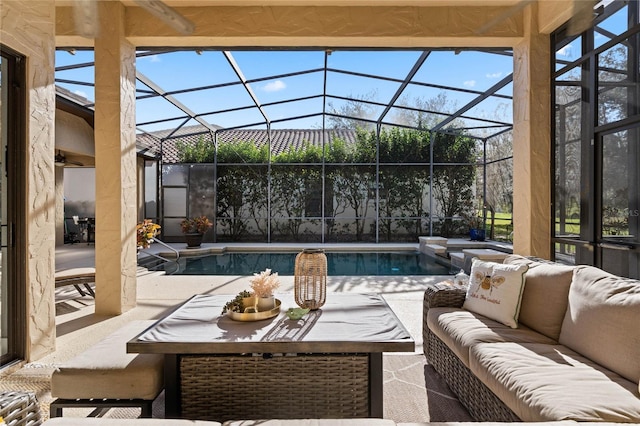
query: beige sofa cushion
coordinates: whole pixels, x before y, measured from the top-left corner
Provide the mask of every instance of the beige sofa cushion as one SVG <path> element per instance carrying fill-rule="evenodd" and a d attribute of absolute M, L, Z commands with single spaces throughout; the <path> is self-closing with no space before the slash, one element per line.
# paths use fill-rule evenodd
<path fill-rule="evenodd" d="M 636 384 L 603 367 L 562 345 L 548 345 L 533 343 L 490 343 L 475 345 L 470 352 L 470 370 L 492 391 L 523 421 L 540 421 L 563 420 L 625 422 L 640 422 L 640 398 Z"/>
<path fill-rule="evenodd" d="M 126 343 L 155 322 L 152 320 L 130 322 L 68 361 L 62 363 L 52 375 L 51 380 L 51 395 L 56 398 L 73 399 L 105 398 L 112 399 L 139 399 L 153 400 L 164 387 L 164 356 L 160 354 L 144 354 L 126 353 Z"/>
<path fill-rule="evenodd" d="M 429 309 L 427 316 L 427 324 L 430 330 L 438 336 L 462 361 L 468 368 L 469 364 L 469 348 L 476 344 L 486 342 L 531 342 L 555 344 L 555 341 L 522 325 L 516 330 L 501 323 L 471 312 L 455 308 L 440 307 Z"/>
<path fill-rule="evenodd" d="M 569 293 L 569 303 L 562 327 L 559 342 L 592 360 L 634 382 L 640 381 L 640 281 L 616 276 L 590 266 L 580 266 L 575 268 L 571 287 Z"/>
<path fill-rule="evenodd" d="M 504 259 L 505 264 L 522 264 L 530 266 L 525 275 L 525 286 L 521 304 L 519 322 L 557 341 L 559 337 L 562 323 L 567 309 L 569 288 L 572 280 L 574 267 L 550 262 L 534 261 L 518 255 L 511 255 Z"/>

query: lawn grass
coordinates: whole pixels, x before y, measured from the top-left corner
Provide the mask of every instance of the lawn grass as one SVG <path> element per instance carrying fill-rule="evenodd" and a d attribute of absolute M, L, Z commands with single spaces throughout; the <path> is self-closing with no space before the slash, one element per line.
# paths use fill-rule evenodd
<path fill-rule="evenodd" d="M 494 221 L 494 239 L 500 241 L 512 241 L 513 224 L 512 213 L 496 213 Z M 566 220 L 565 223 L 563 235 L 580 235 L 580 224 L 579 220 Z M 489 211 L 486 223 L 486 230 L 489 231 L 491 226 L 491 219 Z M 556 234 L 558 234 L 560 230 L 560 225 L 556 221 Z"/>

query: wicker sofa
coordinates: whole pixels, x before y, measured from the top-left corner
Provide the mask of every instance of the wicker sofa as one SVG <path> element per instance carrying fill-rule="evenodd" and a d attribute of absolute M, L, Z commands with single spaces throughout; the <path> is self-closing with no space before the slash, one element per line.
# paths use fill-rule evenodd
<path fill-rule="evenodd" d="M 445 282 L 429 287 L 424 294 L 423 328 L 424 352 L 427 360 L 444 379 L 477 421 L 561 421 L 640 423 L 640 281 L 618 277 L 589 266 L 572 267 L 541 260 L 512 255 L 503 260 L 505 264 L 526 265 L 517 329 L 509 327 L 463 308 L 468 286 Z"/>

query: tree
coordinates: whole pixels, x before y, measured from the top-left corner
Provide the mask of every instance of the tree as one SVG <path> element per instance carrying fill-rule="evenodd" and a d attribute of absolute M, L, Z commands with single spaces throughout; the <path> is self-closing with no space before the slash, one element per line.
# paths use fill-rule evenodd
<path fill-rule="evenodd" d="M 378 94 L 377 90 L 373 90 L 368 93 L 363 95 L 348 95 L 350 99 L 337 108 L 332 101 L 328 102 L 328 108 L 327 127 L 332 128 L 344 128 L 355 129 L 359 128 L 367 130 L 373 130 L 376 123 L 369 121 L 378 119 L 376 107 L 371 102 L 376 102 Z"/>
<path fill-rule="evenodd" d="M 266 224 L 268 199 L 267 168 L 266 164 L 269 157 L 268 145 L 257 147 L 253 141 L 235 141 L 219 142 L 218 147 L 217 215 L 224 226 L 222 230 L 234 241 L 240 240 L 250 233 L 250 221 L 253 222 L 258 234 L 267 237 L 267 228 Z"/>
<path fill-rule="evenodd" d="M 190 144 L 186 141 L 182 140 L 177 141 L 175 145 L 178 152 L 179 161 L 183 163 L 213 163 L 215 155 L 215 145 L 209 141 L 205 141 L 204 136 L 200 136 L 195 144 Z"/>
<path fill-rule="evenodd" d="M 430 132 L 394 127 L 381 131 L 379 140 L 381 172 L 379 179 L 380 183 L 380 227 L 387 240 L 391 239 L 393 234 L 404 229 L 406 234 L 416 238 L 422 233 L 423 218 L 427 216 L 428 207 L 426 204 L 428 200 L 429 177 L 427 164 L 430 156 Z M 410 165 L 398 167 L 397 163 L 424 163 L 425 166 Z"/>
<path fill-rule="evenodd" d="M 458 109 L 456 102 L 448 99 L 445 92 L 441 90 L 435 97 L 428 99 L 417 97 L 411 99 L 406 96 L 402 96 L 396 105 L 404 105 L 411 106 L 411 109 L 405 109 L 399 108 L 393 110 L 392 122 L 401 125 L 430 130 L 452 113 Z"/>
<path fill-rule="evenodd" d="M 430 100 L 414 99 L 416 111 L 396 109 L 394 118 L 419 129 L 384 126 L 378 132 L 361 119 L 372 119 L 376 110 L 372 103 L 377 95 L 375 91 L 346 102 L 336 109 L 331 105 L 330 112 L 336 115 L 329 119 L 329 125 L 354 129 L 356 136 L 354 144 L 335 138 L 323 148 L 304 143 L 301 147 L 292 147 L 283 153 L 270 155 L 268 145 L 257 146 L 254 141 L 236 141 L 219 143 L 217 151 L 218 172 L 218 214 L 230 236 L 236 240 L 250 232 L 249 220 L 254 220 L 257 231 L 266 236 L 266 220 L 271 221 L 273 231 L 298 240 L 307 225 L 315 225 L 323 210 L 328 236 L 343 231 L 359 241 L 367 238 L 368 227 L 376 234 L 374 218 L 379 217 L 379 230 L 388 241 L 402 235 L 412 239 L 422 234 L 425 221 L 429 219 L 429 184 L 432 179 L 439 212 L 446 217 L 443 233 L 454 233 L 451 218 L 464 212 L 473 194 L 472 186 L 476 160 L 473 138 L 437 134 L 434 150 L 434 162 L 446 163 L 435 167 L 433 176 L 429 176 L 431 156 L 431 131 L 422 129 L 437 125 L 456 106 L 442 93 Z M 192 158 L 211 159 L 203 141 L 187 149 Z M 323 181 L 320 167 L 324 154 L 325 174 Z M 320 200 L 323 182 L 325 200 Z M 431 111 L 443 111 L 442 116 Z"/>
<path fill-rule="evenodd" d="M 494 207 L 496 211 L 512 213 L 513 209 L 513 153 L 512 132 L 507 132 L 487 140 L 486 147 L 487 166 L 486 175 L 486 202 Z"/>
<path fill-rule="evenodd" d="M 446 164 L 434 166 L 434 174 L 432 181 L 434 197 L 437 201 L 438 213 L 443 219 L 440 232 L 442 236 L 449 237 L 456 233 L 456 227 L 453 221 L 455 216 L 467 214 L 473 197 L 472 187 L 475 175 L 476 147 L 475 140 L 463 135 L 454 135 L 439 133 L 435 136 L 434 148 L 434 162 Z"/>

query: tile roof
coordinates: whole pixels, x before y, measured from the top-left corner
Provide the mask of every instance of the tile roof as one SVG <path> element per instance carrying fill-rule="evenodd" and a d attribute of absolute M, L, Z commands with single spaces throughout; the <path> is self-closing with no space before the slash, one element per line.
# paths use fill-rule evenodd
<path fill-rule="evenodd" d="M 304 143 L 310 143 L 315 146 L 322 146 L 323 136 L 327 142 L 336 136 L 344 140 L 348 143 L 354 143 L 356 139 L 356 131 L 349 129 L 278 129 L 271 130 L 272 148 L 272 154 L 282 153 L 292 147 L 297 150 L 302 147 Z M 189 126 L 180 129 L 176 134 L 170 135 L 171 130 L 158 131 L 146 134 L 138 134 L 137 139 L 138 145 L 153 146 L 159 147 L 161 140 L 170 136 L 162 142 L 162 151 L 163 163 L 179 163 L 176 141 L 196 143 L 200 137 L 209 142 L 213 141 L 212 133 L 203 126 Z M 259 147 L 268 143 L 268 131 L 261 129 L 233 129 L 231 130 L 223 130 L 218 132 L 218 140 L 226 142 L 241 141 L 252 141 Z"/>

